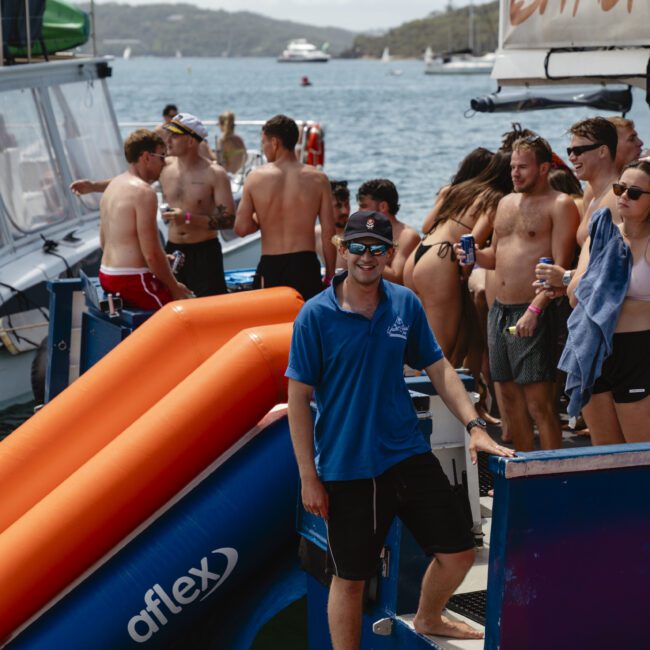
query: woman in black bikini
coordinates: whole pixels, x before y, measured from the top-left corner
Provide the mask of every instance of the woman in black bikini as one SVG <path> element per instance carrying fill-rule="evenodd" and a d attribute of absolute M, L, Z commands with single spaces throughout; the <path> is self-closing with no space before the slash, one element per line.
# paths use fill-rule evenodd
<path fill-rule="evenodd" d="M 460 344 L 466 337 L 466 323 L 462 321 L 464 294 L 467 288 L 459 273 L 453 250 L 453 243 L 457 242 L 463 234 L 473 233 L 477 246 L 482 246 L 488 238 L 492 230 L 494 216 L 498 202 L 506 194 L 512 191 L 512 183 L 510 177 L 510 155 L 499 151 L 480 175 L 474 178 L 446 188 L 442 191 L 433 216 L 433 225 L 420 245 L 408 259 L 405 271 L 405 283 L 418 294 L 424 306 L 429 323 L 446 357 L 455 365 L 462 363 L 465 346 Z"/>

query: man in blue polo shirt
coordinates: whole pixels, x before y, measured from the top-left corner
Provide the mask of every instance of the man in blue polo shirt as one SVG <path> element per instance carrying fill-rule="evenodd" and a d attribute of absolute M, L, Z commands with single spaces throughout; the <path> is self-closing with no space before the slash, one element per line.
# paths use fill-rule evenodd
<path fill-rule="evenodd" d="M 328 570 L 332 575 L 328 606 L 328 618 L 334 650 L 349 650 L 360 647 L 363 585 L 374 574 L 385 537 L 395 514 L 404 521 L 426 553 L 435 557 L 424 575 L 420 603 L 413 623 L 417 632 L 461 638 L 482 638 L 482 633 L 468 625 L 442 616 L 443 608 L 473 563 L 475 555 L 472 534 L 439 464 L 418 428 L 417 418 L 403 376 L 403 364 L 426 371 L 437 391 L 453 413 L 467 426 L 473 463 L 479 450 L 510 457 L 514 452 L 497 445 L 485 432 L 485 422 L 478 418 L 462 384 L 436 342 L 417 297 L 410 290 L 382 279 L 382 272 L 395 251 L 391 223 L 382 213 L 363 211 L 352 215 L 337 245 L 347 264 L 347 273 L 335 277 L 331 287 L 306 303 L 295 322 L 287 375 L 289 379 L 289 423 L 302 483 L 302 499 L 305 510 L 326 519 L 328 531 Z M 313 393 L 318 406 L 315 427 L 309 406 Z"/>

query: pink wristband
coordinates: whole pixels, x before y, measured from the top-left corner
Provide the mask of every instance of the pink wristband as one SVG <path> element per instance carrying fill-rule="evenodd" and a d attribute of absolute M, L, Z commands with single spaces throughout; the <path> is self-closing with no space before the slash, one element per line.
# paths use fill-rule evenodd
<path fill-rule="evenodd" d="M 538 315 L 538 316 L 542 314 L 543 310 L 532 304 L 530 304 L 527 308 L 527 310 L 532 312 Z"/>
<path fill-rule="evenodd" d="M 189 211 L 185 213 L 185 224 L 189 224 L 191 221 L 191 214 Z"/>

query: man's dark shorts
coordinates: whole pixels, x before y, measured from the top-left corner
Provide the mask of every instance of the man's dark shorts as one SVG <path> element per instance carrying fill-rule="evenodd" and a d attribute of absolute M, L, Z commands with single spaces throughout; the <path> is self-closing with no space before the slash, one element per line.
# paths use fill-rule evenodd
<path fill-rule="evenodd" d="M 512 305 L 505 305 L 495 300 L 488 314 L 488 344 L 490 371 L 492 380 L 502 382 L 514 382 L 521 385 L 542 382 L 554 381 L 556 372 L 557 358 L 557 323 L 555 306 L 551 303 L 538 318 L 538 324 L 532 337 L 522 337 L 511 334 L 507 331 L 509 327 L 514 326 L 526 311 L 529 303 Z"/>
<path fill-rule="evenodd" d="M 325 482 L 329 502 L 327 572 L 347 580 L 366 580 L 376 573 L 381 550 L 390 526 L 396 514 L 403 521 L 427 555 L 462 552 L 474 547 L 473 536 L 461 504 L 453 491 L 438 461 L 431 453 L 427 452 L 401 461 L 376 478 Z"/>
<path fill-rule="evenodd" d="M 217 237 L 203 242 L 192 244 L 183 244 L 167 242 L 165 249 L 168 254 L 178 250 L 185 254 L 185 262 L 176 275 L 177 280 L 188 287 L 198 297 L 202 297 L 223 294 L 227 292 L 224 274 L 223 256 L 220 242 Z"/>
<path fill-rule="evenodd" d="M 293 253 L 276 255 L 262 255 L 257 270 L 254 280 L 253 288 L 257 289 L 281 286 L 287 286 L 296 289 L 306 301 L 320 292 L 323 288 L 321 276 L 321 265 L 314 251 L 302 251 Z"/>

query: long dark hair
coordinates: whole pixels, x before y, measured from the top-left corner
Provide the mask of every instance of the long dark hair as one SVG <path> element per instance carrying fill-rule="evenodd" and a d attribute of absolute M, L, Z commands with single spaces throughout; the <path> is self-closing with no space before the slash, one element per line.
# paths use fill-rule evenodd
<path fill-rule="evenodd" d="M 450 187 L 440 209 L 433 227 L 434 229 L 442 221 L 452 218 L 457 219 L 471 209 L 470 215 L 474 216 L 474 211 L 495 211 L 498 203 L 503 196 L 512 192 L 513 188 L 510 167 L 510 153 L 498 151 L 492 158 L 489 164 L 477 177 Z M 476 200 L 479 196 L 483 197 L 479 205 L 475 205 Z"/>
<path fill-rule="evenodd" d="M 457 185 L 463 182 L 477 177 L 490 163 L 494 155 L 494 153 L 483 147 L 477 147 L 467 154 L 461 162 L 455 175 L 450 179 L 450 185 Z"/>

